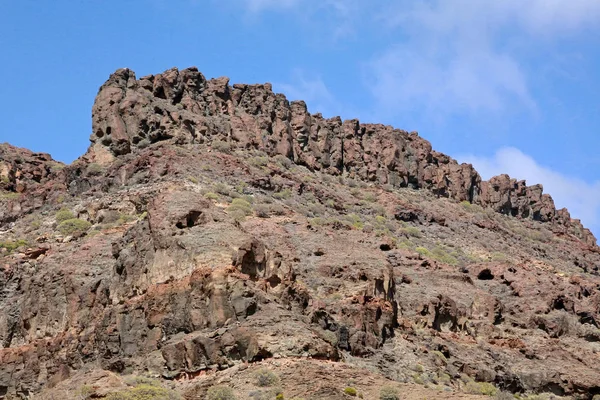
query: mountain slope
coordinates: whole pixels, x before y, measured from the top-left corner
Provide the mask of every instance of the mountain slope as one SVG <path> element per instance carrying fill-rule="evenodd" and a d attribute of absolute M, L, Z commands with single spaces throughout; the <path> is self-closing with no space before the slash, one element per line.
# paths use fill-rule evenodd
<path fill-rule="evenodd" d="M 263 366 L 277 373 L 285 398 L 344 398 L 345 386 L 353 386 L 375 399 L 380 385 L 396 385 L 410 396 L 451 397 L 462 391 L 487 393 L 485 382 L 514 393 L 544 392 L 586 398 L 599 393 L 600 303 L 599 253 L 594 236 L 565 210 L 557 210 L 540 185 L 530 186 L 504 175 L 483 182 L 475 170 L 431 149 L 431 145 L 419 136 L 389 127 L 310 115 L 303 102 L 288 102 L 283 95 L 273 93 L 269 85 L 229 85 L 226 78 L 207 80 L 195 68 L 136 79 L 132 70 L 118 70 L 99 91 L 93 110 L 93 130 L 89 151 L 69 167 L 53 161 L 50 157 L 5 145 L 0 148 L 0 236 L 1 256 L 0 294 L 0 396 L 25 398 L 41 391 L 48 398 L 66 398 L 88 386 L 100 396 L 104 386 L 125 387 L 119 375 L 151 375 L 189 399 L 202 398 L 209 386 L 223 381 L 242 398 L 248 398 L 250 373 Z M 302 384 L 307 375 L 316 381 L 314 387 Z"/>

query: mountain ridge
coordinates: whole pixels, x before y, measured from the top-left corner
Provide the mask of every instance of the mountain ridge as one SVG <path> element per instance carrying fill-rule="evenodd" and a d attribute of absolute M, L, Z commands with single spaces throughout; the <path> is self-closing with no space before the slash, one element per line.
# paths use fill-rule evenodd
<path fill-rule="evenodd" d="M 389 127 L 309 114 L 303 102 L 288 102 L 283 95 L 273 93 L 270 85 L 229 85 L 227 77 L 207 80 L 194 68 L 135 79 L 132 70 L 120 69 L 100 88 L 92 111 L 93 131 L 88 152 L 68 166 L 55 161 L 48 155 L 0 144 L 0 326 L 0 398 L 78 398 L 85 391 L 100 399 L 112 392 L 135 390 L 137 381 L 149 378 L 189 399 L 204 399 L 210 386 L 227 385 L 241 398 L 273 398 L 275 393 L 254 383 L 254 374 L 271 370 L 287 398 L 346 399 L 346 386 L 375 399 L 389 386 L 411 398 L 432 397 L 482 399 L 482 395 L 504 391 L 516 394 L 551 393 L 555 396 L 589 399 L 600 391 L 597 380 L 600 336 L 600 253 L 592 235 L 542 193 L 542 188 L 502 176 L 483 182 L 471 165 L 455 163 L 417 135 Z"/>
<path fill-rule="evenodd" d="M 222 140 L 236 148 L 261 150 L 271 156 L 282 155 L 312 170 L 323 170 L 335 175 L 344 174 L 364 180 L 399 187 L 409 186 L 428 189 L 439 195 L 490 207 L 501 213 L 558 224 L 591 244 L 596 244 L 596 238 L 564 209 L 557 210 L 550 195 L 544 194 L 542 185 L 527 186 L 524 180 L 512 179 L 505 174 L 483 181 L 471 164 L 458 164 L 454 159 L 433 150 L 429 142 L 419 137 L 416 132 L 408 132 L 379 124 L 362 124 L 356 119 L 342 121 L 338 116 L 326 120 L 319 114 L 309 114 L 304 101 L 288 102 L 284 95 L 273 93 L 271 84 L 257 85 L 235 84 L 229 87 L 229 79 L 225 77 L 208 80 L 193 66 L 181 71 L 174 68 L 157 75 L 146 76 L 136 80 L 134 72 L 128 69 L 121 69 L 114 73 L 100 89 L 94 105 L 91 154 L 99 150 L 97 144 L 102 144 L 116 155 L 129 151 L 142 143 L 168 139 L 183 143 L 192 143 Z"/>

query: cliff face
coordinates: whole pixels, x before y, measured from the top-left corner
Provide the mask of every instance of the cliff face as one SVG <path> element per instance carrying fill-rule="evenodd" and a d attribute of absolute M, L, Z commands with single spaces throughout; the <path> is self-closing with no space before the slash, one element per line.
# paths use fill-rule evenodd
<path fill-rule="evenodd" d="M 379 398 L 381 386 L 398 387 L 406 398 L 437 398 L 476 398 L 490 388 L 515 393 L 544 393 L 588 399 L 599 393 L 600 252 L 592 235 L 564 210 L 557 210 L 539 185 L 531 186 L 503 175 L 484 182 L 473 169 L 433 150 L 419 135 L 382 126 L 309 115 L 304 102 L 289 102 L 266 85 L 229 85 L 226 78 L 207 80 L 194 68 L 137 79 L 130 70 L 118 70 L 100 89 L 93 110 L 93 132 L 89 152 L 67 167 L 44 155 L 2 144 L 0 151 L 0 398 L 102 398 L 111 391 L 134 390 L 131 374 L 148 375 L 189 399 L 206 399 L 207 388 L 217 383 L 229 385 L 240 399 L 274 397 L 274 393 L 255 383 L 255 374 L 266 367 L 276 375 L 286 398 L 345 399 L 344 387 L 354 386 L 368 398 Z"/>
<path fill-rule="evenodd" d="M 227 78 L 207 80 L 196 68 L 181 70 L 174 69 L 137 80 L 133 71 L 125 69 L 115 72 L 100 90 L 93 109 L 93 128 L 91 153 L 100 161 L 110 162 L 111 158 L 161 140 L 171 140 L 179 144 L 187 143 L 210 144 L 214 142 L 225 142 L 235 149 L 254 149 L 263 151 L 271 156 L 281 155 L 314 171 L 322 171 L 334 175 L 344 174 L 350 177 L 393 187 L 407 187 L 430 190 L 436 195 L 477 204 L 507 215 L 552 223 L 555 229 L 577 235 L 589 244 L 595 244 L 595 237 L 576 220 L 572 220 L 566 209 L 557 210 L 551 197 L 544 193 L 541 185 L 527 186 L 525 181 L 518 181 L 503 174 L 484 182 L 470 164 L 459 164 L 450 157 L 432 150 L 431 144 L 416 134 L 378 124 L 362 124 L 357 120 L 325 119 L 319 114 L 311 115 L 303 101 L 289 103 L 283 95 L 273 93 L 271 84 L 257 85 L 235 84 L 231 87 Z"/>

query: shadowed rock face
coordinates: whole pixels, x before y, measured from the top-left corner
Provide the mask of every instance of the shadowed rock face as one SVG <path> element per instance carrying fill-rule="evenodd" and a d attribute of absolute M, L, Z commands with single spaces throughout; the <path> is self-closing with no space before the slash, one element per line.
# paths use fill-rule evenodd
<path fill-rule="evenodd" d="M 542 185 L 527 186 L 525 181 L 518 181 L 503 174 L 484 182 L 470 164 L 459 164 L 450 157 L 432 150 L 430 143 L 418 136 L 416 132 L 408 132 L 379 124 L 362 124 L 357 120 L 342 121 L 339 117 L 325 119 L 319 114 L 310 114 L 302 101 L 288 102 L 284 95 L 273 93 L 271 84 L 257 85 L 236 84 L 229 86 L 229 79 L 224 77 L 208 80 L 194 67 L 180 71 L 174 68 L 161 74 L 143 77 L 137 80 L 133 71 L 124 68 L 114 73 L 100 90 L 93 108 L 93 131 L 89 155 L 100 162 L 110 162 L 114 156 L 119 156 L 162 140 L 168 140 L 178 143 L 220 144 L 224 142 L 233 149 L 258 149 L 272 156 L 281 155 L 312 170 L 338 175 L 342 174 L 383 185 L 429 189 L 437 195 L 489 207 L 503 214 L 553 223 L 560 229 L 576 234 L 590 244 L 595 244 L 595 237 L 577 220 L 572 220 L 565 209 L 557 211 L 551 197 L 543 192 Z"/>
<path fill-rule="evenodd" d="M 503 174 L 484 183 L 472 167 L 436 152 L 418 135 L 383 126 L 309 115 L 303 102 L 290 103 L 268 85 L 229 85 L 226 78 L 207 80 L 194 68 L 137 79 L 130 70 L 118 70 L 100 90 L 94 106 L 92 143 L 86 155 L 67 167 L 44 155 L 2 144 L 0 151 L 0 398 L 22 399 L 41 392 L 45 398 L 75 398 L 83 383 L 105 379 L 122 386 L 117 374 L 144 371 L 172 385 L 188 399 L 204 398 L 207 387 L 225 377 L 244 399 L 251 390 L 243 370 L 280 364 L 282 384 L 299 397 L 321 399 L 342 398 L 350 371 L 370 371 L 378 377 L 363 381 L 360 373 L 351 372 L 358 386 L 422 380 L 445 386 L 449 398 L 457 398 L 467 376 L 513 392 L 548 392 L 587 399 L 599 393 L 600 252 L 592 235 L 564 210 L 557 210 L 540 185 L 528 186 Z M 79 234 L 61 234 L 58 215 L 67 211 L 71 217 L 89 222 L 91 228 Z"/>

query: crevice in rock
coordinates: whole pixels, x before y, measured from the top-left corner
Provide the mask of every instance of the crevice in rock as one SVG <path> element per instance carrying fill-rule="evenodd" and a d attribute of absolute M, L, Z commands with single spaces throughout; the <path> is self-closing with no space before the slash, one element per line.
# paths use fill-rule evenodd
<path fill-rule="evenodd" d="M 478 276 L 477 276 L 479 280 L 492 280 L 494 279 L 494 275 L 492 274 L 491 270 L 486 268 L 480 272 L 479 272 Z"/>
<path fill-rule="evenodd" d="M 184 218 L 176 223 L 176 227 L 179 229 L 191 228 L 197 225 L 201 218 L 203 212 L 194 210 L 188 213 Z"/>

